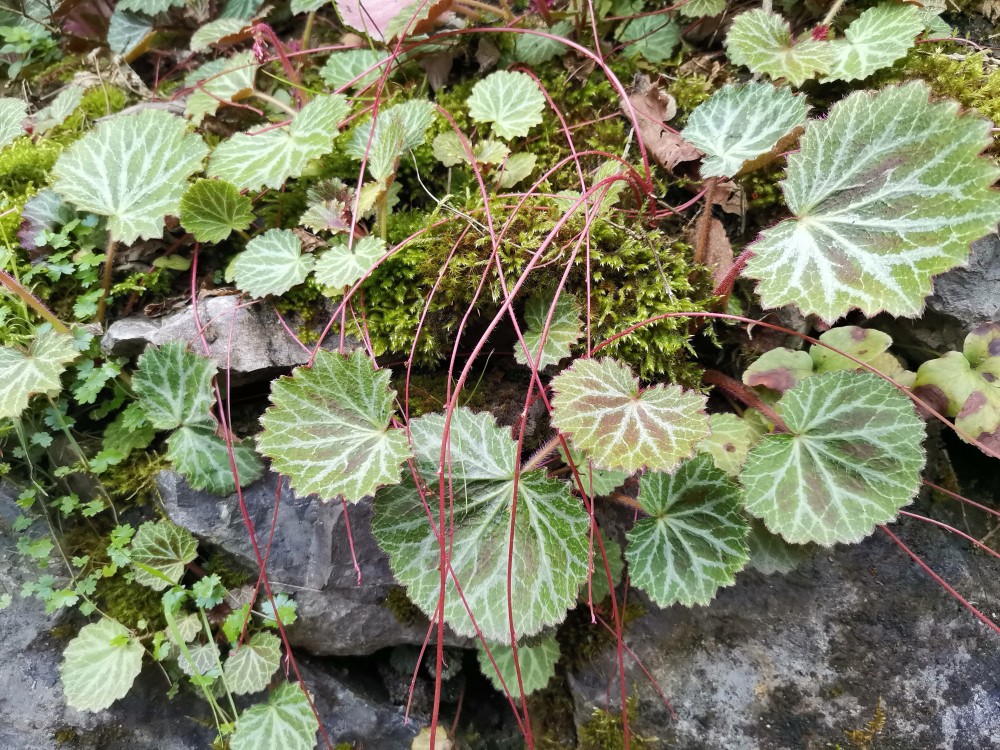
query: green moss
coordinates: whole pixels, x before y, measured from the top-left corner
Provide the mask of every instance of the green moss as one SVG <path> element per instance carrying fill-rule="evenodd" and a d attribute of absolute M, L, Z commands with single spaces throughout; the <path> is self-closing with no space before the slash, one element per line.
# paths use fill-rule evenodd
<path fill-rule="evenodd" d="M 146 506 L 155 507 L 159 498 L 159 492 L 156 483 L 156 478 L 159 472 L 170 468 L 170 463 L 162 453 L 147 451 L 133 451 L 121 464 L 109 467 L 101 476 L 102 483 L 111 498 L 121 510 L 121 506 Z"/>
<path fill-rule="evenodd" d="M 231 562 L 222 554 L 215 554 L 206 560 L 202 566 L 206 574 L 217 574 L 226 588 L 230 590 L 238 588 L 252 581 L 252 576 L 248 574 L 245 570 L 232 566 Z"/>
<path fill-rule="evenodd" d="M 917 78 L 926 81 L 937 96 L 952 98 L 996 123 L 1000 122 L 1000 69 L 988 69 L 986 53 L 970 54 L 966 47 L 952 43 L 943 43 L 929 46 L 922 45 L 914 49 L 888 72 L 880 76 L 879 85 Z"/>
<path fill-rule="evenodd" d="M 0 200 L 5 211 L 12 207 L 21 208 L 31 196 L 48 185 L 50 171 L 63 148 L 62 144 L 50 139 L 42 139 L 36 142 L 27 137 L 21 137 L 0 151 Z M 16 245 L 15 234 L 20 224 L 20 210 L 9 213 L 0 220 L 0 238 L 6 243 Z"/>
<path fill-rule="evenodd" d="M 426 617 L 417 605 L 407 596 L 405 588 L 396 585 L 388 590 L 384 605 L 394 616 L 401 625 L 411 625 L 426 621 Z"/>
<path fill-rule="evenodd" d="M 715 88 L 707 77 L 699 75 L 681 76 L 671 83 L 667 92 L 674 97 L 677 106 L 678 114 L 670 123 L 673 128 L 681 128 L 692 111 L 711 96 Z"/>
<path fill-rule="evenodd" d="M 56 729 L 53 735 L 53 740 L 56 744 L 56 747 L 62 747 L 68 745 L 75 745 L 80 741 L 80 736 L 77 730 L 73 727 L 65 726 Z"/>
<path fill-rule="evenodd" d="M 624 750 L 625 746 L 622 713 L 595 708 L 590 720 L 579 728 L 579 750 Z M 630 742 L 629 747 L 633 750 L 641 750 L 654 747 L 657 739 L 644 737 L 630 731 Z M 636 718 L 638 702 L 636 696 L 630 696 L 626 701 L 626 714 L 631 728 Z"/>
<path fill-rule="evenodd" d="M 437 291 L 431 299 L 416 351 L 416 364 L 433 366 L 448 353 L 481 274 L 488 271 L 488 280 L 470 324 L 470 333 L 493 317 L 503 299 L 502 287 L 493 269 L 486 269 L 492 245 L 476 228 L 461 236 L 467 225 L 464 221 L 446 220 L 408 244 L 374 272 L 364 287 L 368 328 L 376 355 L 392 352 L 408 355 L 430 289 L 437 283 Z M 598 221 L 591 226 L 589 255 L 590 305 L 594 344 L 658 314 L 704 310 L 711 304 L 711 293 L 701 276 L 690 273 L 689 248 L 659 232 Z M 674 318 L 647 325 L 607 346 L 602 352 L 628 362 L 642 377 L 668 376 L 682 383 L 696 382 L 697 373 L 687 354 L 689 319 Z M 511 224 L 499 249 L 508 286 L 514 282 L 555 225 L 559 211 L 540 198 L 532 199 L 512 218 L 508 206 L 493 207 L 495 227 L 510 219 Z M 519 294 L 521 300 L 556 287 L 583 223 L 571 221 L 558 233 L 540 267 L 531 274 Z M 438 221 L 440 217 L 404 213 L 389 220 L 390 241 L 397 244 L 418 226 Z M 583 304 L 587 288 L 587 252 L 578 252 L 566 288 Z M 457 245 L 457 249 L 438 282 L 450 252 Z M 479 214 L 471 203 L 465 213 Z M 623 216 L 622 223 L 636 224 Z"/>
<path fill-rule="evenodd" d="M 163 616 L 161 597 L 161 593 L 127 579 L 125 575 L 120 573 L 109 578 L 100 578 L 92 598 L 99 610 L 131 629 L 137 629 L 139 621 L 144 620 L 149 630 L 157 630 L 166 627 L 166 622 Z"/>
<path fill-rule="evenodd" d="M 295 326 L 295 332 L 301 342 L 308 346 L 315 344 L 319 339 L 320 330 L 326 321 L 322 318 L 326 308 L 326 298 L 321 287 L 311 274 L 307 280 L 274 300 L 275 308 L 291 326 Z"/>

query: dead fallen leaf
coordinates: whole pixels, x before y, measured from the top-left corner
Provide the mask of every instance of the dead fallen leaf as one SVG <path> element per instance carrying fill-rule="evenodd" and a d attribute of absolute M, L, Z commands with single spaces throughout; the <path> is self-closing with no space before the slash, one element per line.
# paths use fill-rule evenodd
<path fill-rule="evenodd" d="M 637 116 L 637 135 L 656 162 L 672 173 L 677 164 L 701 159 L 702 153 L 673 130 L 667 128 L 665 124 L 676 115 L 677 109 L 676 103 L 672 96 L 662 90 L 646 76 L 636 76 L 633 90 L 628 97 L 628 101 Z M 623 110 L 629 111 L 623 102 Z"/>
<path fill-rule="evenodd" d="M 799 126 L 780 139 L 770 151 L 744 163 L 736 176 L 740 177 L 768 166 L 788 152 L 797 148 L 800 136 L 804 131 L 804 126 Z"/>
<path fill-rule="evenodd" d="M 447 82 L 453 65 L 454 57 L 450 52 L 438 52 L 421 57 L 419 66 L 425 71 L 429 85 L 434 92 L 439 91 Z"/>
<path fill-rule="evenodd" d="M 714 203 L 724 212 L 742 217 L 746 214 L 747 203 L 744 191 L 742 186 L 730 180 L 725 180 L 717 183 L 714 194 Z"/>
<path fill-rule="evenodd" d="M 1000 0 L 984 0 L 978 8 L 979 12 L 992 22 L 1000 21 Z"/>
<path fill-rule="evenodd" d="M 704 265 L 710 269 L 715 287 L 721 282 L 732 267 L 734 262 L 734 254 L 724 227 L 721 221 L 711 217 L 707 243 L 705 250 Z M 697 242 L 697 228 L 700 222 L 694 222 L 689 230 L 689 241 L 693 244 Z"/>
<path fill-rule="evenodd" d="M 499 48 L 493 41 L 484 37 L 479 40 L 476 53 L 475 58 L 480 67 L 480 72 L 484 72 L 495 66 L 499 60 L 501 55 Z"/>

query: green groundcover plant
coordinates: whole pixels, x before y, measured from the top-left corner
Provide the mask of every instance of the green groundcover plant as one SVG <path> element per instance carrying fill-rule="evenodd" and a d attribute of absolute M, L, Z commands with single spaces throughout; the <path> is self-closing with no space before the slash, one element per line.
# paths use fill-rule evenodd
<path fill-rule="evenodd" d="M 793 3 L 739 4 L 693 0 L 669 10 L 636 0 L 583 3 L 382 2 L 362 13 L 348 1 L 283 3 L 122 0 L 109 15 L 28 2 L 0 14 L 8 77 L 78 75 L 47 102 L 0 98 L 3 260 L 0 429 L 7 481 L 20 488 L 19 551 L 52 570 L 24 587 L 51 612 L 72 607 L 92 618 L 66 646 L 61 672 L 67 703 L 78 710 L 101 711 L 126 694 L 147 660 L 205 697 L 216 719 L 220 747 L 313 748 L 320 728 L 308 690 L 279 674 L 296 605 L 267 584 L 243 590 L 198 567 L 199 540 L 166 519 L 124 524 L 118 506 L 138 502 L 126 480 L 142 465 L 174 468 L 192 487 L 228 497 L 263 474 L 265 462 L 313 502 L 372 503 L 374 534 L 408 598 L 438 626 L 477 640 L 483 673 L 516 701 L 548 684 L 561 655 L 556 630 L 577 605 L 601 614 L 621 638 L 620 591 L 630 585 L 659 607 L 706 605 L 746 567 L 786 571 L 813 548 L 858 542 L 893 520 L 921 489 L 926 419 L 950 420 L 958 435 L 995 459 L 1000 449 L 1000 322 L 970 331 L 963 350 L 929 358 L 911 373 L 869 317 L 919 317 L 935 276 L 965 263 L 972 243 L 994 230 L 1000 218 L 990 121 L 906 74 L 917 43 L 952 34 L 933 3 L 836 4 L 823 17 Z M 273 380 L 264 412 L 237 426 L 224 377 L 200 340 L 152 346 L 134 361 L 101 352 L 100 326 L 173 291 L 189 298 L 220 287 L 296 318 L 310 361 Z M 734 377 L 703 368 L 757 312 L 792 307 L 823 333 L 802 348 L 772 348 L 751 362 L 733 358 Z M 468 396 L 494 338 L 524 376 L 524 409 L 503 422 Z M 150 615 L 126 622 L 105 606 L 111 585 L 146 589 L 159 600 Z M 697 27 L 719 32 L 726 71 L 710 79 L 682 68 L 704 39 Z M 617 540 L 594 510 L 602 503 L 626 507 L 636 518 Z M 438 373 L 437 409 L 418 405 L 410 382 L 418 371 Z M 180 33 L 186 46 L 171 71 L 150 72 L 150 50 L 169 51 Z M 84 56 L 53 64 L 57 47 L 94 50 L 100 76 L 82 75 Z M 551 83 L 581 68 L 579 93 Z M 548 418 L 530 435 L 527 415 L 537 405 Z M 98 529 L 98 543 L 77 544 L 81 527 Z M 761 231 L 748 243 L 735 228 L 741 221 Z M 677 83 L 668 90 L 655 77 L 669 69 Z"/>

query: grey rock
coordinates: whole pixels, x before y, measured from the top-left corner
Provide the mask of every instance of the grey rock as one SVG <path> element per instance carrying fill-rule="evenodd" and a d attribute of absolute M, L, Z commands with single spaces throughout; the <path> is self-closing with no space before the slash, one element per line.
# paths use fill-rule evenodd
<path fill-rule="evenodd" d="M 386 555 L 380 550 L 370 530 L 372 508 L 369 501 L 350 506 L 346 516 L 342 503 L 322 503 L 313 498 L 297 499 L 286 480 L 280 483 L 280 498 L 267 570 L 274 590 L 292 594 L 298 606 L 298 620 L 288 631 L 291 643 L 317 655 L 365 655 L 387 646 L 422 643 L 426 635 L 426 624 L 401 624 L 384 604 L 389 591 L 397 586 Z M 236 495 L 222 499 L 207 493 L 192 490 L 180 475 L 164 470 L 157 479 L 164 511 L 172 521 L 229 554 L 238 564 L 254 575 L 259 570 Z M 255 529 L 261 554 L 266 550 L 279 490 L 278 476 L 270 472 L 243 491 L 243 500 Z M 361 577 L 360 584 L 348 541 L 348 520 Z"/>
<path fill-rule="evenodd" d="M 277 371 L 305 363 L 309 358 L 309 352 L 302 348 L 282 326 L 272 308 L 266 304 L 248 304 L 241 296 L 228 295 L 204 298 L 198 302 L 198 317 L 212 357 L 221 371 L 229 368 L 234 384 L 272 377 Z M 116 321 L 108 329 L 101 342 L 103 353 L 114 356 L 138 356 L 149 344 L 158 345 L 171 341 L 187 342 L 198 353 L 204 352 L 193 307 L 189 306 L 178 312 L 161 317 L 135 316 Z M 340 340 L 330 336 L 328 346 L 336 346 Z"/>
<path fill-rule="evenodd" d="M 14 503 L 17 493 L 9 483 L 0 485 L 0 593 L 10 593 L 14 597 L 11 605 L 0 613 L 0 663 L 5 667 L 0 689 L 0 750 L 50 750 L 62 746 L 76 750 L 207 750 L 215 734 L 195 721 L 211 721 L 208 705 L 184 694 L 168 704 L 166 697 L 167 686 L 158 670 L 147 668 L 137 680 L 130 694 L 106 711 L 96 714 L 77 711 L 65 706 L 58 669 L 66 642 L 53 637 L 51 630 L 65 621 L 61 617 L 45 615 L 42 603 L 35 599 L 23 599 L 16 594 L 26 580 L 39 577 L 41 573 L 16 553 L 16 534 L 10 527 L 18 511 Z"/>
<path fill-rule="evenodd" d="M 992 234 L 972 244 L 968 266 L 954 269 L 935 278 L 933 294 L 927 298 L 925 313 L 918 319 L 911 321 L 880 316 L 876 325 L 892 334 L 897 343 L 918 350 L 915 359 L 922 360 L 933 354 L 953 350 L 960 351 L 966 335 L 974 328 L 982 323 L 1000 321 L 1000 235 Z"/>
<path fill-rule="evenodd" d="M 675 747 L 687 750 L 817 750 L 847 745 L 844 730 L 865 728 L 881 698 L 887 719 L 874 747 L 884 750 L 977 750 L 1000 747 L 1000 656 L 995 635 L 924 574 L 885 534 L 878 533 L 860 545 L 829 551 L 792 573 L 767 577 L 752 571 L 741 574 L 735 586 L 722 590 L 709 607 L 657 609 L 654 605 L 628 629 L 624 637 L 673 706 L 678 718 L 673 719 L 649 681 L 626 654 L 629 686 L 640 698 L 632 731 L 659 739 L 651 747 Z M 1000 567 L 995 559 L 976 554 L 939 530 L 912 522 L 895 525 L 896 533 L 952 585 L 991 614 Z M 578 725 L 586 723 L 595 708 L 621 708 L 614 651 L 569 674 Z"/>

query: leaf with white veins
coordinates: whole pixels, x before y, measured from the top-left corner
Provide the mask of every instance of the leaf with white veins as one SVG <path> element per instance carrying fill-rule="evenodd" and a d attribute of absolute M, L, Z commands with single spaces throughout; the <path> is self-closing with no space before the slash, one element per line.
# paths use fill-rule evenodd
<path fill-rule="evenodd" d="M 235 258 L 232 268 L 236 285 L 242 291 L 256 298 L 283 294 L 295 286 L 305 281 L 315 262 L 312 255 L 303 253 L 301 241 L 294 231 L 283 229 L 271 229 L 247 243 L 246 250 Z"/>

